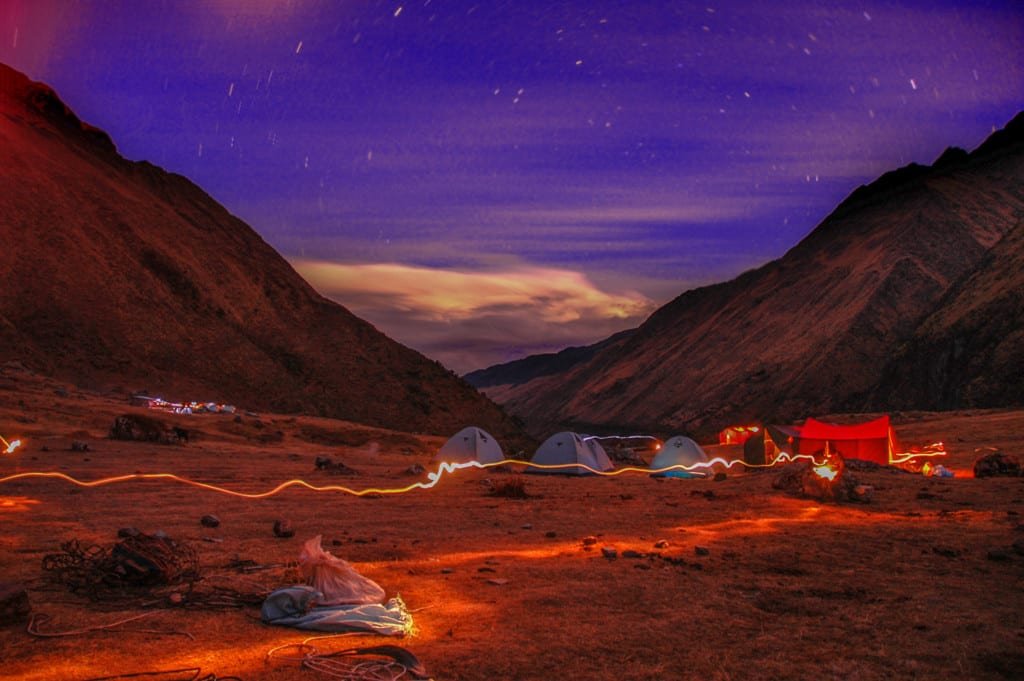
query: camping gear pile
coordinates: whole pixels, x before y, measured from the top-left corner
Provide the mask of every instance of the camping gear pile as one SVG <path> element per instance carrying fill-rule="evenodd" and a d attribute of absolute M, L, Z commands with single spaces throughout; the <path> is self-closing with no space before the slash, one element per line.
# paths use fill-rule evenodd
<path fill-rule="evenodd" d="M 849 472 L 842 457 L 826 449 L 817 455 L 814 461 L 802 460 L 786 465 L 773 480 L 772 487 L 794 495 L 821 501 L 835 501 L 866 502 L 870 500 L 874 489 L 869 486 L 860 484 Z"/>
<path fill-rule="evenodd" d="M 54 581 L 64 585 L 72 592 L 83 594 L 92 599 L 97 600 L 126 594 L 131 587 L 150 587 L 185 584 L 191 585 L 201 577 L 196 550 L 184 542 L 178 542 L 161 533 L 152 534 L 134 533 L 124 537 L 112 546 L 106 547 L 95 545 L 83 546 L 77 539 L 62 543 L 60 552 L 43 556 L 42 567 Z"/>
<path fill-rule="evenodd" d="M 412 617 L 399 596 L 384 602 L 385 592 L 378 584 L 358 573 L 350 563 L 322 549 L 321 536 L 317 535 L 305 542 L 299 557 L 300 569 L 309 584 L 286 587 L 274 590 L 263 603 L 260 616 L 265 623 L 309 630 L 336 632 L 365 632 L 402 637 L 412 629 Z"/>

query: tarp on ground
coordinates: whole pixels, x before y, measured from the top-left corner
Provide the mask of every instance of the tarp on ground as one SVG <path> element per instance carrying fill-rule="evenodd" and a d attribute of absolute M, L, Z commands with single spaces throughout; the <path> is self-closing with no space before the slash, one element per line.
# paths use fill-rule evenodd
<path fill-rule="evenodd" d="M 323 599 L 323 595 L 311 586 L 299 585 L 277 589 L 266 598 L 261 609 L 261 619 L 268 624 L 293 627 L 299 629 L 332 632 L 365 632 L 389 636 L 404 636 L 412 628 L 412 617 L 399 597 L 393 598 L 383 604 L 344 605 L 317 607 L 316 603 Z"/>

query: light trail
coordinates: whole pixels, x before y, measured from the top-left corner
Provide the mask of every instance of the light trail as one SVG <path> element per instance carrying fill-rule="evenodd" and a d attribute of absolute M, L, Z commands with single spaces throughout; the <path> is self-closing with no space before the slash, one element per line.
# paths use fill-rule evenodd
<path fill-rule="evenodd" d="M 0 435 L 0 441 L 4 446 L 5 448 L 3 452 L 5 454 L 9 454 L 13 453 L 15 449 L 16 449 L 23 444 L 19 438 L 9 442 Z"/>
<path fill-rule="evenodd" d="M 246 499 L 266 499 L 293 487 L 303 488 L 316 492 L 338 492 L 359 497 L 373 494 L 386 495 L 399 495 L 419 489 L 426 490 L 433 488 L 446 475 L 467 468 L 487 469 L 507 465 L 515 465 L 544 470 L 568 470 L 581 468 L 598 476 L 613 477 L 629 473 L 653 474 L 674 471 L 693 471 L 701 469 L 708 469 L 717 464 L 729 469 L 737 465 L 749 468 L 767 468 L 777 464 L 801 460 L 815 461 L 811 455 L 790 455 L 783 452 L 769 464 L 750 464 L 739 459 L 727 460 L 721 457 L 689 465 L 679 464 L 662 468 L 623 467 L 612 471 L 601 471 L 583 464 L 537 464 L 511 459 L 488 463 L 472 462 L 442 462 L 437 470 L 427 474 L 428 482 L 416 482 L 400 488 L 387 488 L 373 487 L 357 489 L 340 485 L 315 485 L 301 479 L 294 479 L 283 482 L 264 492 L 241 492 L 210 483 L 193 480 L 171 473 L 134 473 L 87 481 L 56 471 L 31 471 L 0 477 L 0 485 L 26 479 L 57 479 L 85 488 L 90 488 L 131 481 L 143 481 L 154 480 L 174 482 L 213 492 Z"/>

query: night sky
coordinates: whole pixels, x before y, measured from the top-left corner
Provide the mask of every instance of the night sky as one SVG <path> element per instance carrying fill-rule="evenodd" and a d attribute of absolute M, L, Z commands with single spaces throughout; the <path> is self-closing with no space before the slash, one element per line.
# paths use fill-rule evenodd
<path fill-rule="evenodd" d="M 972 148 L 1024 107 L 1024 9 L 1011 2 L 738 2 L 366 1 L 49 2 L 38 0 L 0 0 L 0 60 L 54 87 L 81 118 L 108 131 L 123 154 L 186 175 L 253 227 L 319 289 L 401 341 L 461 372 L 530 354 L 594 341 L 638 323 L 657 306 L 693 286 L 719 281 L 784 254 L 857 186 L 910 161 L 930 163 L 949 145 Z"/>

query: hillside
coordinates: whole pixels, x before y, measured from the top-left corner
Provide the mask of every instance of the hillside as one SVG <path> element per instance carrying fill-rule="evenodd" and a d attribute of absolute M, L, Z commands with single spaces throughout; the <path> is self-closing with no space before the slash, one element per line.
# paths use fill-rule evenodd
<path fill-rule="evenodd" d="M 488 388 L 487 392 L 539 431 L 557 424 L 602 427 L 673 430 L 710 430 L 734 421 L 797 419 L 806 415 L 872 407 L 888 409 L 888 396 L 878 392 L 884 370 L 897 350 L 919 333 L 936 338 L 966 305 L 982 314 L 989 298 L 1004 297 L 1009 280 L 982 276 L 992 248 L 1021 223 L 1024 207 L 1024 118 L 1021 114 L 972 153 L 951 148 L 932 166 L 910 165 L 857 189 L 805 239 L 779 259 L 728 282 L 688 291 L 659 309 L 633 333 L 559 373 Z M 1012 355 L 993 364 L 972 364 L 959 383 L 979 385 L 1007 362 L 1020 366 L 1021 343 L 1003 342 L 991 356 Z M 914 376 L 903 407 L 924 405 L 928 391 Z M 1003 255 L 1008 273 L 1019 271 L 1021 262 L 1017 250 Z M 964 392 L 942 403 L 945 408 L 972 404 Z M 1019 334 L 1021 315 L 1005 319 Z M 927 362 L 928 349 L 907 350 Z M 944 300 L 951 306 L 948 314 L 937 311 Z M 1010 342 L 1015 337 L 1004 329 L 1002 336 Z"/>
<path fill-rule="evenodd" d="M 272 247 L 189 180 L 147 163 L 124 160 L 106 134 L 80 121 L 50 89 L 0 64 L 0 186 L 0 241 L 4 246 L 0 278 L 0 361 L 18 360 L 33 369 L 90 388 L 124 391 L 145 389 L 171 398 L 227 401 L 249 409 L 304 412 L 404 430 L 449 433 L 471 422 L 499 433 L 517 430 L 500 409 L 442 366 L 393 341 L 340 306 L 318 295 Z"/>

